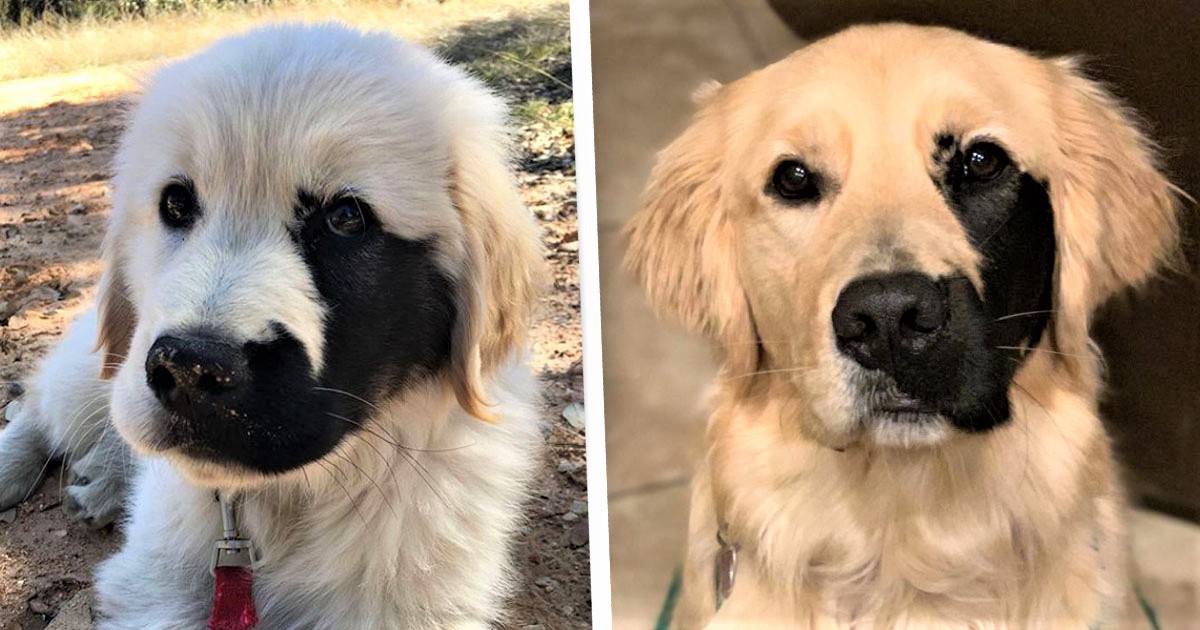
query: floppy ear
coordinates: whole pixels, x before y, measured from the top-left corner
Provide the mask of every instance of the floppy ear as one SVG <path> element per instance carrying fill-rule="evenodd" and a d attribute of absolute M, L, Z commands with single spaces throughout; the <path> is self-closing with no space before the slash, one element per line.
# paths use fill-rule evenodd
<path fill-rule="evenodd" d="M 115 252 L 117 236 L 111 229 L 105 240 L 103 257 L 104 266 L 98 289 L 98 333 L 95 350 L 102 354 L 101 378 L 108 379 L 115 375 L 121 364 L 125 361 L 130 343 L 136 324 L 136 313 L 133 305 L 128 296 L 128 287 Z"/>
<path fill-rule="evenodd" d="M 533 312 L 547 275 L 538 229 L 531 214 L 521 200 L 510 164 L 509 142 L 503 104 L 472 81 L 464 79 L 454 102 L 460 106 L 448 114 L 457 123 L 452 130 L 452 195 L 464 228 L 466 262 L 458 280 L 459 314 L 453 339 L 451 382 L 460 406 L 475 417 L 490 422 L 497 420 L 487 411 L 482 389 L 482 376 L 498 368 L 512 353 L 523 348 Z"/>
<path fill-rule="evenodd" d="M 1059 263 L 1056 341 L 1077 346 L 1066 353 L 1085 353 L 1090 314 L 1104 301 L 1125 288 L 1140 286 L 1162 267 L 1174 263 L 1178 254 L 1177 197 L 1181 192 L 1160 172 L 1155 147 L 1121 103 L 1099 84 L 1083 76 L 1075 59 L 1056 59 L 1052 64 L 1058 89 L 1052 104 L 1055 109 L 1059 151 L 1050 190 L 1057 226 L 1060 259 Z"/>
<path fill-rule="evenodd" d="M 660 154 L 644 196 L 642 208 L 625 228 L 629 243 L 624 263 L 644 287 L 650 303 L 660 315 L 676 317 L 689 329 L 701 333 L 722 344 L 726 369 L 737 373 L 754 371 L 759 359 L 755 330 L 740 276 L 734 226 L 725 211 L 726 194 L 720 182 L 724 130 L 720 126 L 720 94 L 708 93 L 704 98 L 704 106 L 689 128 Z"/>

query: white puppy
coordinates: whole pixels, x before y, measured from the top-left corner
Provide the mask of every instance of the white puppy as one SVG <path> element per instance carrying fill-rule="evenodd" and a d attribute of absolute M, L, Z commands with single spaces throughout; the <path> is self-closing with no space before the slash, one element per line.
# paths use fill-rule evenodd
<path fill-rule="evenodd" d="M 507 551 L 540 449 L 538 386 L 524 362 L 524 338 L 541 279 L 541 244 L 510 173 L 503 105 L 476 82 L 416 46 L 328 25 L 272 27 L 227 40 L 156 73 L 133 113 L 118 154 L 98 320 L 81 321 L 71 337 L 99 339 L 99 353 L 87 356 L 70 340 L 61 351 L 81 358 L 48 362 L 24 406 L 83 391 L 96 375 L 112 379 L 111 423 L 141 457 L 132 487 L 124 548 L 97 571 L 98 610 L 103 628 L 197 628 L 209 619 L 214 600 L 213 549 L 223 534 L 222 508 L 228 506 L 239 534 L 253 543 L 253 601 L 261 628 L 482 628 L 497 618 L 512 581 Z M 74 418 L 51 410 L 19 417 L 0 437 L 0 462 L 36 452 L 0 469 L 0 487 L 32 483 L 48 443 L 62 444 Z"/>

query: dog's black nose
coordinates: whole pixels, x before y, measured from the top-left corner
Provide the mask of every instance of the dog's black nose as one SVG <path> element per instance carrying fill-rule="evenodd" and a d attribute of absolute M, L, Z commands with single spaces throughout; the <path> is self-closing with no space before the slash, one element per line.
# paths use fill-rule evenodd
<path fill-rule="evenodd" d="M 186 417 L 194 416 L 200 410 L 223 405 L 225 401 L 235 399 L 246 384 L 248 378 L 247 357 L 242 347 L 222 338 L 208 334 L 180 334 L 160 336 L 149 350 L 145 366 L 147 383 L 164 407 Z"/>
<path fill-rule="evenodd" d="M 845 287 L 839 296 L 831 317 L 839 350 L 868 369 L 889 369 L 895 364 L 925 353 L 948 322 L 949 312 L 945 291 L 932 277 L 917 272 L 869 276 L 855 280 Z"/>

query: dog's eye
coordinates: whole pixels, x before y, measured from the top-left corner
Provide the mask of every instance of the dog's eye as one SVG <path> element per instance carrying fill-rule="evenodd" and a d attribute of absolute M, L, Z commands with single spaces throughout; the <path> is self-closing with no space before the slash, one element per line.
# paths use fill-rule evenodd
<path fill-rule="evenodd" d="M 353 199 L 345 199 L 332 204 L 326 214 L 325 222 L 328 229 L 333 234 L 344 237 L 352 237 L 362 234 L 366 227 L 366 220 L 362 211 L 360 202 Z"/>
<path fill-rule="evenodd" d="M 1003 172 L 1010 162 L 1008 155 L 1001 147 L 989 142 L 982 142 L 973 145 L 966 150 L 963 162 L 963 174 L 971 180 L 982 181 L 991 180 Z"/>
<path fill-rule="evenodd" d="M 771 187 L 775 194 L 786 201 L 808 201 L 816 199 L 819 195 L 815 174 L 803 163 L 797 160 L 784 160 L 777 165 L 772 176 Z"/>
<path fill-rule="evenodd" d="M 161 193 L 159 209 L 161 219 L 168 227 L 176 229 L 186 229 L 195 223 L 198 215 L 198 205 L 192 188 L 185 184 L 176 182 L 166 186 Z"/>

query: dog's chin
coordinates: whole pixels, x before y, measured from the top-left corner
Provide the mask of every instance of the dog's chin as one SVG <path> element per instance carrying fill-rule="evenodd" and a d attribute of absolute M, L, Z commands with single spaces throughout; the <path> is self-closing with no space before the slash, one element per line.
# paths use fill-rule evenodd
<path fill-rule="evenodd" d="M 136 396 L 124 397 L 119 394 L 114 396 L 113 423 L 118 432 L 134 451 L 142 456 L 163 457 L 189 482 L 203 487 L 222 488 L 246 488 L 270 484 L 300 472 L 329 453 L 308 454 L 318 456 L 284 462 L 274 459 L 265 470 L 261 463 L 239 461 L 237 457 L 224 451 L 221 444 L 209 444 L 202 440 L 181 438 L 171 427 L 183 422 L 162 409 L 153 398 Z"/>
<path fill-rule="evenodd" d="M 216 489 L 237 489 L 257 487 L 277 481 L 281 475 L 273 474 L 267 475 L 239 465 L 225 462 L 217 462 L 188 455 L 176 448 L 163 453 L 174 468 L 189 482 L 198 486 Z"/>
<path fill-rule="evenodd" d="M 949 441 L 957 433 L 952 424 L 939 414 L 919 411 L 893 410 L 881 410 L 870 414 L 861 421 L 863 429 L 863 440 L 866 446 L 880 448 L 914 449 L 934 447 Z"/>

